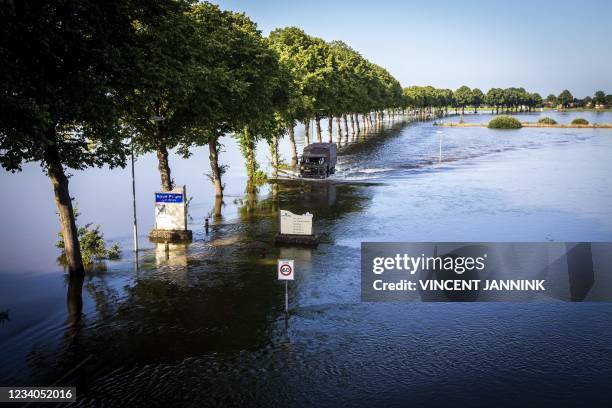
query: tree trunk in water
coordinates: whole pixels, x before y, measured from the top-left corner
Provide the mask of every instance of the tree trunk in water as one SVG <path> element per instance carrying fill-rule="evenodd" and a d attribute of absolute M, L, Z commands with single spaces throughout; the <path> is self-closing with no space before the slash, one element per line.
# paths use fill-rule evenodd
<path fill-rule="evenodd" d="M 257 165 L 255 153 L 256 146 L 249 129 L 246 126 L 243 131 L 241 143 L 241 148 L 243 155 L 245 159 L 245 165 L 247 173 L 247 193 L 253 193 L 256 191 L 255 178 L 257 169 Z"/>
<path fill-rule="evenodd" d="M 340 117 L 336 117 L 337 132 L 337 138 L 339 146 L 341 144 L 342 134 L 341 125 L 341 121 Z"/>
<path fill-rule="evenodd" d="M 332 143 L 333 141 L 332 134 L 333 120 L 333 116 L 330 115 L 328 118 L 328 138 L 329 143 Z"/>
<path fill-rule="evenodd" d="M 64 252 L 69 272 L 71 276 L 84 276 L 84 270 L 74 213 L 70 195 L 68 179 L 64 172 L 60 159 L 55 140 L 55 131 L 53 130 L 50 139 L 51 144 L 45 149 L 45 159 L 48 175 L 51 180 L 54 192 L 54 197 L 59 216 L 64 244 Z"/>
<path fill-rule="evenodd" d="M 221 196 L 216 196 L 215 201 L 215 203 L 213 209 L 213 216 L 216 218 L 220 218 L 222 215 L 222 207 L 223 201 Z"/>
<path fill-rule="evenodd" d="M 295 140 L 294 126 L 292 123 L 288 128 L 288 132 L 290 145 L 291 157 L 291 164 L 290 164 L 292 168 L 296 167 L 297 163 L 298 156 L 297 155 L 297 150 Z"/>
<path fill-rule="evenodd" d="M 359 118 L 358 114 L 355 114 L 353 115 L 355 120 L 356 128 L 357 133 L 360 133 L 360 129 Z"/>
<path fill-rule="evenodd" d="M 308 146 L 310 143 L 310 119 L 308 119 L 304 121 L 304 129 L 305 127 L 304 136 L 304 146 Z"/>
<path fill-rule="evenodd" d="M 83 303 L 82 296 L 82 288 L 84 280 L 84 275 L 80 274 L 76 275 L 72 273 L 69 277 L 67 296 L 67 309 L 68 321 L 73 328 L 79 328 L 78 324 L 81 320 L 82 316 Z"/>
<path fill-rule="evenodd" d="M 316 122 L 316 128 L 317 138 L 318 142 L 322 142 L 321 129 L 320 118 L 318 117 L 317 116 L 315 120 Z"/>
<path fill-rule="evenodd" d="M 215 189 L 215 196 L 219 198 L 223 197 L 223 190 L 221 177 L 221 173 L 218 161 L 218 154 L 217 137 L 211 137 L 208 142 L 209 148 L 209 157 L 211 169 L 211 176 Z"/>
<path fill-rule="evenodd" d="M 348 122 L 347 115 L 345 114 L 343 114 L 344 130 L 345 134 L 348 135 L 349 133 Z"/>
<path fill-rule="evenodd" d="M 355 131 L 355 127 L 354 114 L 349 114 L 351 125 L 351 131 L 354 135 Z"/>

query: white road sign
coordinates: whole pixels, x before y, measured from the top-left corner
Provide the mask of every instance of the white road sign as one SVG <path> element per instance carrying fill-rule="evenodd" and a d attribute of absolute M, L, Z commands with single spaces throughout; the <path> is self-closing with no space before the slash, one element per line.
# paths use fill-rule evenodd
<path fill-rule="evenodd" d="M 288 260 L 278 259 L 277 271 L 278 275 L 278 280 L 294 280 L 294 260 Z"/>

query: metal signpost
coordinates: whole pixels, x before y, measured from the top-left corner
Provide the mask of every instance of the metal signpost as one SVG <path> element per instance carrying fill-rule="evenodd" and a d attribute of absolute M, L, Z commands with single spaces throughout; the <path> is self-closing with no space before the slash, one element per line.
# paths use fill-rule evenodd
<path fill-rule="evenodd" d="M 278 280 L 285 280 L 285 312 L 288 313 L 288 280 L 294 280 L 294 260 L 278 259 L 277 270 Z"/>

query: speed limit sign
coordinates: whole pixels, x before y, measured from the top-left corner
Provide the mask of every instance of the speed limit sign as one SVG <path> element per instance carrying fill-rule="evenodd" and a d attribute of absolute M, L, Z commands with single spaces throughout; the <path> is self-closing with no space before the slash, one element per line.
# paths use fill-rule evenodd
<path fill-rule="evenodd" d="M 278 259 L 277 271 L 278 275 L 278 280 L 294 280 L 294 260 L 288 260 Z"/>

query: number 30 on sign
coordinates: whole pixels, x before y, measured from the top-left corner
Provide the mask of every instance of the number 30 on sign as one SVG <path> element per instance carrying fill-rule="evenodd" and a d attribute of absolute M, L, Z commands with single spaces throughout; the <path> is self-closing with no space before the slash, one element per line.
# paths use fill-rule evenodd
<path fill-rule="evenodd" d="M 287 260 L 279 259 L 277 269 L 278 276 L 278 280 L 294 280 L 294 260 Z"/>

